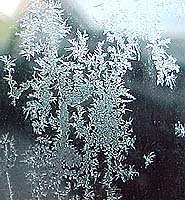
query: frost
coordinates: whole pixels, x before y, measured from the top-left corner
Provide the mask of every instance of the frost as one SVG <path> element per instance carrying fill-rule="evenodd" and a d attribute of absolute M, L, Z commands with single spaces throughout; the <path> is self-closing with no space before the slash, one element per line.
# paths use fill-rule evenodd
<path fill-rule="evenodd" d="M 1 136 L 0 141 L 0 167 L 0 175 L 3 176 L 1 175 L 5 174 L 7 183 L 8 190 L 7 195 L 8 193 L 8 198 L 11 200 L 13 200 L 14 193 L 13 193 L 10 176 L 10 172 L 11 168 L 13 168 L 15 164 L 17 155 L 16 152 L 14 145 L 14 138 L 9 136 L 9 133 L 6 134 Z"/>
<path fill-rule="evenodd" d="M 178 137 L 184 138 L 185 136 L 185 127 L 179 120 L 175 125 L 175 135 Z"/>
<path fill-rule="evenodd" d="M 70 29 L 66 26 L 66 22 L 63 18 L 63 11 L 61 8 L 61 3 L 58 1 L 55 2 L 50 0 L 48 1 L 43 1 L 42 3 L 38 0 L 29 0 L 25 2 L 27 3 L 27 10 L 21 18 L 19 22 L 20 24 L 21 32 L 17 33 L 21 40 L 20 48 L 21 48 L 20 54 L 24 56 L 28 60 L 37 55 L 45 54 L 50 53 L 50 51 L 56 52 L 59 46 L 59 42 L 67 35 Z"/>
<path fill-rule="evenodd" d="M 132 1 L 124 2 L 119 0 L 110 3 L 105 0 L 103 4 L 99 7 L 95 8 L 94 13 L 99 13 L 97 16 L 100 15 L 100 19 L 95 20 L 97 25 L 103 28 L 106 33 L 109 33 L 109 39 L 114 41 L 114 37 L 121 41 L 124 41 L 120 38 L 132 38 L 135 49 L 137 49 L 138 57 L 141 57 L 141 53 L 147 49 L 149 56 L 153 62 L 153 66 L 155 67 L 157 76 L 156 81 L 157 85 L 165 86 L 165 85 L 172 89 L 174 88 L 175 84 L 176 76 L 179 72 L 180 67 L 173 56 L 168 54 L 167 50 L 171 42 L 169 38 L 163 38 L 167 31 L 167 28 L 164 21 L 164 16 L 168 17 L 175 16 L 184 16 L 184 12 L 182 8 L 183 3 L 178 2 L 170 0 L 152 0 L 149 2 L 146 0 Z M 146 43 L 145 47 L 140 48 L 142 42 Z M 94 18 L 97 18 L 95 14 Z"/>
<path fill-rule="evenodd" d="M 165 85 L 173 89 L 175 85 L 176 76 L 175 74 L 179 73 L 179 71 L 180 67 L 176 64 L 176 59 L 175 59 L 170 55 L 167 54 L 165 48 L 168 48 L 168 43 L 169 45 L 170 41 L 169 39 L 160 39 L 159 37 L 159 39 L 152 41 L 150 45 L 149 43 L 147 46 L 147 48 L 151 49 L 152 57 L 155 67 L 157 71 L 157 85 L 161 84 L 162 86 Z"/>
<path fill-rule="evenodd" d="M 156 156 L 154 152 L 150 152 L 149 154 L 143 156 L 143 157 L 145 160 L 145 168 L 146 168 L 151 164 L 153 163 Z"/>
<path fill-rule="evenodd" d="M 24 91 L 28 89 L 30 85 L 29 86 L 29 81 L 25 82 L 27 83 L 22 83 L 18 86 L 17 82 L 14 80 L 13 75 L 15 71 L 14 67 L 17 65 L 15 63 L 16 59 L 12 59 L 10 55 L 8 56 L 3 55 L 5 56 L 0 56 L 0 62 L 1 60 L 4 64 L 4 69 L 6 76 L 5 74 L 4 78 L 8 83 L 10 90 L 8 93 L 9 98 L 11 98 L 11 102 L 15 107 L 16 103 L 16 100 L 18 100 Z"/>
<path fill-rule="evenodd" d="M 120 199 L 121 195 L 117 183 L 119 181 L 125 182 L 139 176 L 139 168 L 127 162 L 129 151 L 135 149 L 136 137 L 133 130 L 130 104 L 136 100 L 129 88 L 125 84 L 125 75 L 134 68 L 132 64 L 141 59 L 141 40 L 147 40 L 147 47 L 151 52 L 151 56 L 157 72 L 157 85 L 165 85 L 173 89 L 175 84 L 176 74 L 180 71 L 175 59 L 166 53 L 170 40 L 161 38 L 161 32 L 152 32 L 150 36 L 146 34 L 151 29 L 156 31 L 156 25 L 144 26 L 143 19 L 137 18 L 141 23 L 137 33 L 133 29 L 133 22 L 129 25 L 128 18 L 123 19 L 128 28 L 121 32 L 109 24 L 102 34 L 102 38 L 97 41 L 93 49 L 90 45 L 90 36 L 87 31 L 78 29 L 72 34 L 72 29 L 64 18 L 61 4 L 57 1 L 51 0 L 42 2 L 29 0 L 25 14 L 19 19 L 20 31 L 16 34 L 20 37 L 19 56 L 24 58 L 26 63 L 31 63 L 33 71 L 30 79 L 20 84 L 13 79 L 16 72 L 16 59 L 9 56 L 1 56 L 0 60 L 4 65 L 5 79 L 9 86 L 8 94 L 14 105 L 22 96 L 26 95 L 23 110 L 26 119 L 30 120 L 36 139 L 35 143 L 26 150 L 22 161 L 26 167 L 25 176 L 31 188 L 32 199 L 40 200 L 50 195 L 59 200 L 64 199 L 80 199 L 87 200 L 97 198 L 96 187 L 100 187 L 105 193 L 106 199 Z M 145 160 L 145 168 L 154 161 L 156 153 L 152 152 L 143 156 Z M 182 128 L 179 124 L 176 128 L 182 132 Z M 63 48 L 64 40 L 67 45 Z"/>
<path fill-rule="evenodd" d="M 30 91 L 23 109 L 26 118 L 30 118 L 33 129 L 37 136 L 36 144 L 25 152 L 23 161 L 28 169 L 25 173 L 27 179 L 30 184 L 33 199 L 41 199 L 51 193 L 59 199 L 66 198 L 78 198 L 80 190 L 80 198 L 87 199 L 95 199 L 95 185 L 101 182 L 102 187 L 107 193 L 107 198 L 113 194 L 111 182 L 120 178 L 124 182 L 135 177 L 139 174 L 133 166 L 124 164 L 130 149 L 134 149 L 135 138 L 132 127 L 132 119 L 126 120 L 122 119 L 125 113 L 132 111 L 126 105 L 136 99 L 124 85 L 124 76 L 128 70 L 132 70 L 131 61 L 136 61 L 138 53 L 135 47 L 135 42 L 133 38 L 124 39 L 124 37 L 110 41 L 109 36 L 104 40 L 98 42 L 94 51 L 89 49 L 89 36 L 87 32 L 77 29 L 75 37 L 71 39 L 67 37 L 70 29 L 63 18 L 60 4 L 53 1 L 42 4 L 33 4 L 31 0 L 28 11 L 20 20 L 20 26 L 21 30 L 18 34 L 21 40 L 20 47 L 20 55 L 24 56 L 28 61 L 33 61 L 33 66 L 34 72 L 31 79 L 19 85 L 13 78 L 15 64 L 15 60 L 8 56 L 3 56 L 0 60 L 4 62 L 5 78 L 9 84 L 10 90 L 8 94 L 15 104 L 26 89 Z M 65 49 L 65 53 L 62 57 L 58 56 L 58 52 L 61 39 L 65 39 L 69 43 L 69 47 Z M 105 174 L 99 173 L 99 168 L 101 164 L 99 157 L 102 152 Z M 47 129 L 53 132 L 52 136 L 47 135 Z"/>

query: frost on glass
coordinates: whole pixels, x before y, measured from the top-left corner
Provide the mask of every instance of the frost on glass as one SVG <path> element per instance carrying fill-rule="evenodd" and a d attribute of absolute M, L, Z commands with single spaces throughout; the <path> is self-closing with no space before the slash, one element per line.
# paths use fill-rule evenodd
<path fill-rule="evenodd" d="M 175 135 L 178 137 L 184 138 L 185 136 L 185 127 L 179 120 L 175 125 Z"/>
<path fill-rule="evenodd" d="M 146 45 L 146 49 L 148 50 L 148 55 L 150 59 L 151 59 L 156 70 L 157 77 L 156 80 L 157 85 L 167 86 L 173 89 L 175 85 L 176 76 L 179 72 L 180 68 L 176 62 L 176 60 L 173 56 L 169 54 L 167 50 L 170 44 L 170 38 L 165 38 L 163 34 L 167 32 L 167 28 L 164 23 L 164 16 L 170 16 L 171 13 L 176 16 L 184 16 L 183 3 L 176 2 L 171 0 L 155 0 L 149 1 L 145 0 L 133 1 L 128 1 L 128 3 L 122 1 L 110 2 L 105 0 L 98 10 L 101 13 L 99 14 L 103 19 L 101 23 L 103 24 L 104 30 L 109 36 L 110 40 L 116 39 L 122 41 L 123 44 L 122 36 L 129 39 L 134 43 L 135 48 L 139 54 L 137 58 L 140 58 L 140 53 L 144 50 L 140 48 L 143 41 Z M 103 16 L 102 12 L 107 9 L 113 11 Z M 96 16 L 93 17 L 96 19 Z M 99 22 L 96 23 L 99 24 Z"/>
<path fill-rule="evenodd" d="M 16 152 L 14 145 L 14 138 L 9 136 L 9 133 L 6 134 L 1 136 L 0 141 L 0 172 L 1 180 L 3 177 L 1 176 L 5 176 L 7 191 L 6 189 L 7 197 L 8 199 L 13 200 L 14 193 L 12 187 L 11 178 L 10 173 L 15 164 L 17 155 Z"/>
<path fill-rule="evenodd" d="M 166 51 L 170 43 L 170 39 L 162 37 L 162 30 L 157 10 L 160 5 L 155 1 L 149 6 L 156 6 L 155 12 L 149 16 L 150 24 L 140 16 L 136 19 L 132 17 L 134 10 L 130 13 L 125 13 L 121 18 L 113 17 L 109 22 L 104 22 L 102 38 L 97 41 L 95 47 L 90 47 L 90 34 L 79 27 L 73 32 L 71 26 L 65 18 L 60 1 L 51 0 L 42 2 L 35 0 L 29 0 L 27 9 L 19 21 L 20 29 L 16 34 L 20 39 L 19 55 L 2 55 L 0 59 L 4 67 L 4 77 L 9 87 L 8 95 L 14 107 L 21 97 L 26 95 L 22 108 L 26 119 L 30 120 L 36 138 L 35 143 L 26 149 L 20 162 L 24 164 L 26 169 L 25 176 L 31 192 L 31 198 L 39 200 L 51 196 L 57 199 L 96 199 L 99 195 L 101 199 L 121 199 L 121 194 L 118 182 L 124 183 L 137 177 L 141 168 L 148 168 L 155 160 L 155 151 L 143 155 L 143 166 L 138 167 L 127 161 L 130 150 L 135 150 L 136 137 L 133 130 L 133 122 L 131 105 L 133 101 L 137 101 L 130 89 L 126 87 L 124 79 L 128 72 L 132 71 L 133 67 L 141 58 L 141 42 L 145 40 L 146 48 L 156 70 L 156 84 L 174 89 L 176 76 L 180 68 L 176 63 L 176 59 Z M 21 83 L 15 79 L 16 65 L 19 59 L 24 59 L 26 63 L 31 65 L 33 71 L 29 79 Z M 180 124 L 176 124 L 176 133 L 182 135 L 183 128 Z M 120 23 L 124 23 L 124 30 L 119 30 L 114 25 Z M 13 199 L 12 185 L 9 185 L 9 198 Z M 142 5 L 138 0 L 137 9 L 143 12 Z M 7 182 L 11 184 L 9 175 L 7 170 Z M 13 148 L 12 159 L 17 156 Z M 139 26 L 137 30 L 132 27 L 136 24 Z M 158 23 L 152 23 L 155 17 Z M 5 157 L 5 166 L 7 161 Z"/>

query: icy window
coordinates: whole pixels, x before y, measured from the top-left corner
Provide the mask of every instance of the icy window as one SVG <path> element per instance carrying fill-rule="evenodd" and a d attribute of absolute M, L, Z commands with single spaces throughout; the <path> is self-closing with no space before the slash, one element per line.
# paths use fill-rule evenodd
<path fill-rule="evenodd" d="M 179 0 L 76 0 L 23 0 L 11 2 L 0 1 L 0 93 L 0 124 L 1 128 L 0 141 L 0 195 L 1 199 L 20 200 L 30 199 L 35 200 L 69 200 L 110 200 L 123 199 L 127 200 L 172 199 L 185 199 L 184 186 L 185 188 L 184 136 L 185 108 L 184 83 L 185 17 L 184 13 L 185 3 Z"/>

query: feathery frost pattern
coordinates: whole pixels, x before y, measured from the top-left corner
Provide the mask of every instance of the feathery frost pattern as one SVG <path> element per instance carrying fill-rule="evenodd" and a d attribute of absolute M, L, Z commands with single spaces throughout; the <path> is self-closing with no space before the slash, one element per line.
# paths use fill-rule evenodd
<path fill-rule="evenodd" d="M 128 18 L 123 18 L 127 29 L 120 31 L 108 23 L 105 28 L 102 39 L 98 41 L 95 48 L 90 48 L 88 32 L 78 29 L 72 38 L 71 29 L 64 18 L 61 2 L 52 0 L 44 1 L 30 0 L 26 11 L 19 21 L 20 30 L 17 34 L 20 38 L 20 56 L 24 58 L 26 63 L 31 63 L 33 68 L 32 78 L 20 84 L 14 79 L 17 59 L 4 55 L 0 59 L 4 64 L 5 79 L 9 86 L 9 96 L 15 106 L 17 102 L 26 92 L 27 96 L 23 109 L 26 119 L 29 118 L 37 138 L 35 144 L 25 151 L 23 161 L 28 171 L 24 173 L 31 187 L 32 199 L 40 200 L 49 195 L 54 195 L 58 200 L 65 199 L 96 199 L 98 195 L 97 188 L 105 193 L 106 199 L 114 200 L 121 199 L 121 193 L 116 181 L 125 182 L 139 175 L 139 170 L 134 165 L 127 162 L 129 150 L 134 149 L 136 138 L 133 131 L 130 104 L 136 99 L 125 85 L 124 78 L 128 70 L 132 70 L 133 64 L 140 60 L 141 54 L 140 39 L 147 40 L 147 49 L 151 51 L 151 56 L 157 72 L 157 85 L 165 85 L 173 89 L 175 84 L 176 75 L 180 70 L 174 58 L 166 53 L 170 40 L 161 38 L 161 30 L 157 31 L 157 26 L 152 28 L 151 36 L 147 35 L 151 27 L 146 27 L 141 23 L 143 32 L 135 32 L 129 23 Z M 154 162 L 155 152 L 143 156 L 146 168 Z M 61 56 L 62 45 L 64 41 L 68 44 Z M 10 185 L 10 200 L 13 195 Z M 116 19 L 116 24 L 121 20 Z M 129 12 L 127 17 L 132 16 Z"/>
<path fill-rule="evenodd" d="M 166 86 L 173 89 L 175 85 L 176 76 L 179 72 L 180 68 L 176 62 L 176 59 L 172 56 L 168 54 L 167 50 L 170 44 L 170 38 L 163 38 L 162 36 L 167 32 L 167 28 L 164 22 L 164 16 L 171 16 L 172 14 L 176 16 L 184 16 L 183 4 L 178 3 L 172 0 L 155 0 L 149 1 L 145 0 L 133 1 L 128 1 L 128 6 L 130 3 L 130 7 L 124 6 L 124 2 L 119 0 L 115 2 L 111 2 L 107 0 L 105 2 L 101 7 L 97 8 L 96 13 L 99 12 L 104 16 L 102 13 L 105 10 L 113 10 L 109 13 L 100 22 L 96 22 L 98 25 L 103 24 L 104 31 L 109 34 L 112 31 L 111 40 L 114 40 L 114 38 L 122 40 L 122 37 L 119 36 L 122 35 L 126 38 L 132 38 L 136 49 L 138 53 L 138 58 L 140 58 L 140 54 L 142 54 L 143 49 L 140 48 L 141 44 L 144 43 L 146 44 L 146 49 L 148 49 L 148 53 L 149 57 L 153 62 L 153 66 L 155 67 L 157 75 L 156 81 L 157 85 Z M 96 19 L 96 16 L 93 17 Z"/>
<path fill-rule="evenodd" d="M 11 168 L 13 168 L 15 164 L 17 155 L 16 152 L 14 145 L 14 138 L 9 136 L 9 133 L 6 134 L 1 136 L 3 137 L 0 138 L 0 167 L 1 165 L 0 172 L 0 176 L 6 175 L 7 187 L 7 191 L 8 196 L 7 199 L 12 200 L 14 195 L 11 183 L 11 175 L 10 177 Z M 2 177 L 1 178 L 2 180 Z"/>

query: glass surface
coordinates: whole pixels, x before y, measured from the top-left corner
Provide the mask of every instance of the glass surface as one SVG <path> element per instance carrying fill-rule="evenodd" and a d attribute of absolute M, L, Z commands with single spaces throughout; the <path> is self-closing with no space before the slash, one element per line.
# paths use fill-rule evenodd
<path fill-rule="evenodd" d="M 63 200 L 115 200 L 119 199 L 130 200 L 185 200 L 185 174 L 185 78 L 185 61 L 184 57 L 185 45 L 185 2 L 181 0 L 38 0 L 0 1 L 0 200 Z"/>

